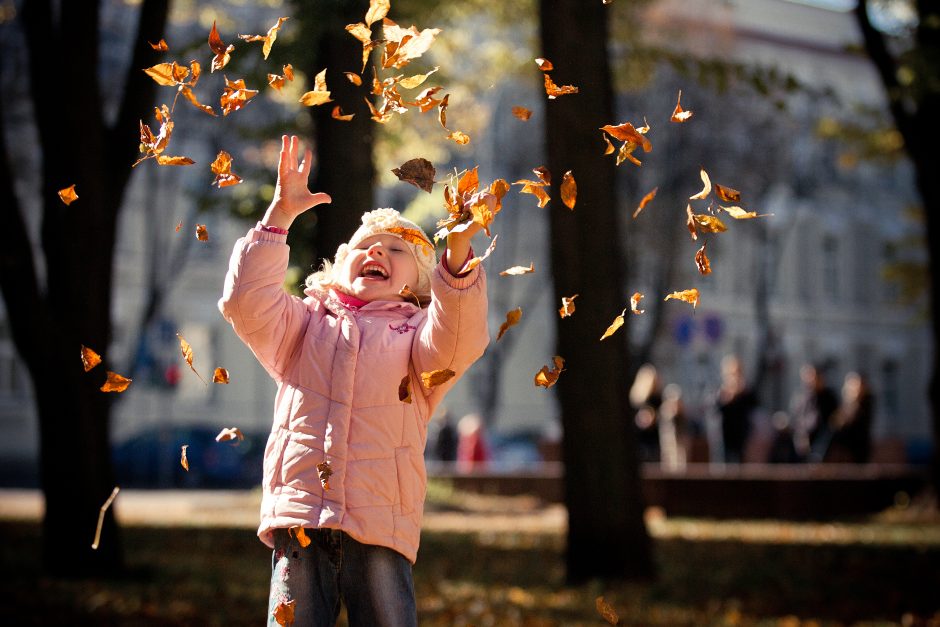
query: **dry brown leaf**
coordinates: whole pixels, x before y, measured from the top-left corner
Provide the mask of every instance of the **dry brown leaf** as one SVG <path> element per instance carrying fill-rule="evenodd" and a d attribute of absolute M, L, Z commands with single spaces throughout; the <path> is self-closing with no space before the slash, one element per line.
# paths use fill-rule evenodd
<path fill-rule="evenodd" d="M 535 386 L 540 387 L 549 388 L 556 384 L 560 375 L 564 370 L 564 359 L 559 356 L 554 356 L 552 366 L 543 366 L 534 377 L 534 382 Z"/>
<path fill-rule="evenodd" d="M 384 19 L 390 10 L 390 0 L 370 0 L 370 5 L 365 15 L 365 25 L 370 26 L 375 22 Z"/>
<path fill-rule="evenodd" d="M 132 379 L 129 379 L 111 371 L 107 371 L 107 379 L 100 389 L 103 392 L 112 392 L 119 393 L 125 391 L 132 381 Z"/>
<path fill-rule="evenodd" d="M 631 308 L 631 312 L 637 315 L 643 314 L 646 311 L 639 309 L 639 302 L 644 298 L 643 294 L 639 292 L 635 292 L 632 296 L 630 302 Z"/>
<path fill-rule="evenodd" d="M 534 266 L 534 262 L 530 262 L 530 266 L 521 266 L 519 265 L 511 267 L 499 273 L 500 276 L 518 276 L 536 272 L 535 271 Z"/>
<path fill-rule="evenodd" d="M 561 318 L 565 318 L 570 316 L 574 313 L 576 308 L 574 302 L 574 301 L 578 296 L 578 294 L 575 294 L 570 297 L 562 297 L 562 307 L 558 311 Z"/>
<path fill-rule="evenodd" d="M 383 34 L 385 40 L 381 64 L 383 68 L 402 68 L 412 60 L 421 56 L 432 44 L 440 29 L 430 28 L 419 31 L 414 25 L 407 29 L 399 27 L 396 23 L 386 17 L 383 21 Z"/>
<path fill-rule="evenodd" d="M 247 89 L 244 79 L 238 79 L 232 82 L 225 76 L 225 85 L 222 96 L 220 98 L 220 105 L 225 116 L 244 107 L 252 98 L 258 94 L 257 90 Z"/>
<path fill-rule="evenodd" d="M 545 185 L 551 185 L 551 181 L 552 179 L 550 171 L 544 166 L 537 166 L 539 167 L 533 168 L 533 172 L 537 175 L 540 181 Z"/>
<path fill-rule="evenodd" d="M 216 176 L 213 183 L 220 188 L 235 185 L 241 183 L 242 179 L 231 171 L 233 160 L 230 154 L 224 150 L 221 150 L 214 161 L 211 165 L 211 170 Z"/>
<path fill-rule="evenodd" d="M 238 427 L 233 427 L 229 428 L 224 428 L 216 435 L 215 440 L 217 442 L 233 442 L 236 444 L 244 440 L 244 436 Z"/>
<path fill-rule="evenodd" d="M 165 52 L 169 50 L 168 44 L 165 39 L 161 39 L 156 45 L 148 41 L 148 43 L 154 51 Z"/>
<path fill-rule="evenodd" d="M 355 115 L 354 113 L 350 114 L 343 114 L 340 105 L 335 105 L 331 113 L 331 117 L 339 121 L 351 121 Z"/>
<path fill-rule="evenodd" d="M 538 200 L 538 207 L 544 207 L 550 201 L 550 197 L 544 188 L 544 184 L 536 181 L 521 180 L 513 183 L 513 185 L 522 184 L 523 186 L 519 193 L 528 193 L 534 195 Z"/>
<path fill-rule="evenodd" d="M 451 140 L 460 145 L 467 145 L 470 141 L 470 137 L 462 131 L 453 131 L 447 135 L 446 138 Z"/>
<path fill-rule="evenodd" d="M 512 114 L 517 118 L 523 121 L 528 121 L 532 115 L 532 111 L 522 106 L 512 106 Z"/>
<path fill-rule="evenodd" d="M 693 308 L 696 308 L 699 300 L 699 291 L 695 288 L 687 290 L 674 292 L 666 296 L 663 300 L 677 299 L 692 304 Z"/>
<path fill-rule="evenodd" d="M 695 219 L 695 214 L 694 214 L 690 204 L 687 204 L 686 212 L 687 216 L 686 226 L 691 235 L 691 239 L 695 242 L 698 238 L 697 230 L 697 223 Z"/>
<path fill-rule="evenodd" d="M 604 333 L 600 338 L 601 342 L 615 333 L 624 323 L 624 317 L 627 309 L 624 309 L 621 314 L 617 316 L 614 320 L 609 326 Z"/>
<path fill-rule="evenodd" d="M 616 149 L 615 148 L 608 138 L 606 134 L 602 132 L 602 138 L 605 142 L 606 146 L 604 154 L 607 155 L 614 153 Z"/>
<path fill-rule="evenodd" d="M 773 214 L 758 214 L 752 211 L 748 211 L 738 206 L 725 206 L 719 205 L 719 208 L 729 214 L 734 219 L 740 220 L 741 219 L 751 219 L 759 217 L 768 216 Z"/>
<path fill-rule="evenodd" d="M 85 373 L 89 371 L 101 363 L 101 357 L 93 350 L 81 344 L 81 359 Z"/>
<path fill-rule="evenodd" d="M 205 379 L 196 370 L 193 365 L 194 354 L 191 345 L 182 337 L 180 333 L 177 333 L 180 343 L 180 348 L 182 356 L 190 368 L 200 379 L 203 383 L 207 385 Z"/>
<path fill-rule="evenodd" d="M 599 129 L 607 133 L 617 140 L 631 143 L 643 148 L 644 152 L 649 152 L 653 149 L 651 143 L 645 136 L 645 131 L 646 127 L 639 129 L 635 128 L 631 123 L 627 122 L 616 125 L 605 125 Z"/>
<path fill-rule="evenodd" d="M 343 72 L 347 78 L 353 85 L 358 86 L 362 86 L 362 80 L 359 74 L 352 72 Z"/>
<path fill-rule="evenodd" d="M 498 236 L 496 234 L 493 238 L 489 246 L 482 255 L 474 257 L 466 262 L 457 274 L 463 274 L 470 271 L 485 260 L 494 250 Z"/>
<path fill-rule="evenodd" d="M 714 190 L 719 199 L 725 202 L 737 203 L 741 201 L 741 194 L 738 190 L 715 183 L 714 186 Z"/>
<path fill-rule="evenodd" d="M 326 67 L 315 76 L 315 85 L 313 90 L 305 92 L 300 99 L 300 103 L 306 106 L 314 106 L 321 105 L 328 102 L 333 102 L 330 98 L 330 92 L 327 87 L 326 82 Z"/>
<path fill-rule="evenodd" d="M 692 117 L 693 113 L 694 112 L 685 110 L 681 106 L 681 90 L 679 90 L 676 105 L 670 119 L 671 122 L 681 123 L 686 121 Z"/>
<path fill-rule="evenodd" d="M 264 59 L 267 60 L 273 45 L 277 38 L 277 34 L 283 23 L 289 19 L 288 17 L 279 17 L 276 24 L 269 29 L 265 35 L 238 35 L 239 38 L 247 42 L 264 41 L 262 49 Z"/>
<path fill-rule="evenodd" d="M 181 86 L 180 92 L 186 99 L 189 102 L 194 106 L 211 116 L 216 117 L 216 113 L 211 106 L 202 104 L 195 95 L 190 86 Z"/>
<path fill-rule="evenodd" d="M 704 214 L 693 214 L 693 218 L 698 229 L 703 232 L 712 233 L 718 233 L 726 231 L 727 227 L 715 216 Z"/>
<path fill-rule="evenodd" d="M 319 479 L 324 490 L 331 490 L 329 480 L 333 473 L 329 460 L 324 460 L 316 465 Z"/>
<path fill-rule="evenodd" d="M 439 67 L 435 67 L 427 73 L 415 75 L 401 79 L 398 83 L 399 86 L 404 89 L 414 89 L 422 84 L 433 74 L 439 70 Z"/>
<path fill-rule="evenodd" d="M 560 193 L 562 201 L 568 208 L 572 210 L 575 208 L 577 197 L 577 185 L 574 177 L 571 171 L 567 171 L 564 175 L 560 188 Z"/>
<path fill-rule="evenodd" d="M 706 249 L 707 243 L 704 243 L 702 247 L 695 253 L 695 261 L 698 271 L 703 275 L 707 275 L 711 273 L 710 262 L 706 254 Z"/>
<path fill-rule="evenodd" d="M 58 191 L 58 195 L 61 200 L 67 206 L 79 198 L 75 190 L 75 184 L 73 184 L 68 187 Z"/>
<path fill-rule="evenodd" d="M 218 69 L 223 69 L 229 62 L 231 53 L 234 49 L 234 45 L 228 45 L 227 47 L 221 39 L 216 27 L 216 23 L 214 20 L 208 39 L 209 47 L 215 55 L 211 64 L 211 73 Z"/>
<path fill-rule="evenodd" d="M 400 180 L 411 184 L 429 193 L 433 192 L 433 187 L 436 171 L 433 165 L 429 160 L 419 157 L 408 160 L 397 168 L 391 170 Z"/>
<path fill-rule="evenodd" d="M 428 389 L 431 389 L 440 385 L 448 381 L 454 377 L 456 373 L 448 368 L 421 373 L 422 384 Z"/>
<path fill-rule="evenodd" d="M 601 617 L 611 625 L 620 625 L 620 619 L 618 614 L 608 602 L 602 596 L 596 597 L 596 608 Z"/>
<path fill-rule="evenodd" d="M 273 617 L 278 624 L 287 627 L 291 626 L 294 622 L 294 609 L 296 601 L 294 600 L 287 601 L 281 600 L 272 612 Z"/>
<path fill-rule="evenodd" d="M 691 200 L 705 200 L 712 190 L 712 185 L 709 177 L 707 173 L 704 169 L 701 169 L 700 176 L 703 182 L 703 189 L 698 193 L 688 198 Z"/>
<path fill-rule="evenodd" d="M 506 331 L 511 327 L 516 325 L 521 320 L 522 312 L 521 306 L 506 313 L 506 320 L 505 320 L 500 327 L 497 337 L 497 341 L 499 341 Z"/>
<path fill-rule="evenodd" d="M 155 157 L 158 165 L 165 166 L 183 166 L 192 165 L 196 162 L 189 158 L 184 156 L 173 156 L 159 155 Z"/>
<path fill-rule="evenodd" d="M 190 470 L 187 455 L 187 451 L 188 445 L 183 444 L 181 448 L 181 456 L 180 461 L 181 465 L 187 472 Z"/>
<path fill-rule="evenodd" d="M 544 73 L 544 86 L 548 99 L 554 99 L 562 95 L 575 94 L 579 93 L 579 89 L 577 86 L 569 85 L 559 86 L 555 84 L 548 73 Z"/>
<path fill-rule="evenodd" d="M 230 382 L 229 372 L 224 368 L 218 367 L 215 368 L 212 381 L 215 383 L 226 384 Z"/>
<path fill-rule="evenodd" d="M 635 219 L 645 207 L 648 203 L 654 199 L 658 191 L 658 186 L 652 190 L 645 195 L 641 200 L 638 206 L 632 215 L 632 218 Z"/>
<path fill-rule="evenodd" d="M 410 375 L 405 375 L 400 382 L 398 389 L 398 397 L 401 402 L 411 404 L 412 402 L 410 387 Z"/>
<path fill-rule="evenodd" d="M 97 550 L 100 541 L 100 537 L 103 526 L 105 513 L 112 503 L 118 494 L 120 490 L 119 486 L 115 486 L 111 493 L 99 510 L 99 515 L 94 539 L 91 547 L 93 550 Z"/>
<path fill-rule="evenodd" d="M 209 236 L 207 230 L 206 224 L 196 224 L 196 236 L 198 240 L 204 242 L 209 240 Z"/>
<path fill-rule="evenodd" d="M 553 71 L 554 67 L 551 61 L 545 58 L 535 58 L 535 62 L 539 69 L 544 72 Z"/>
<path fill-rule="evenodd" d="M 293 81 L 294 79 L 293 68 L 291 64 L 283 65 L 283 75 L 267 74 L 269 84 L 276 90 L 280 91 L 284 85 L 286 81 Z"/>

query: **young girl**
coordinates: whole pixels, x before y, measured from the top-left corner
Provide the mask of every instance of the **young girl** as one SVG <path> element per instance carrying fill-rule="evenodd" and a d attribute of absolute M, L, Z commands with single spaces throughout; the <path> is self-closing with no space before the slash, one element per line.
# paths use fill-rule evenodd
<path fill-rule="evenodd" d="M 235 245 L 219 308 L 277 384 L 273 427 L 265 449 L 259 538 L 274 549 L 268 623 L 272 625 L 292 608 L 295 625 L 334 625 L 343 600 L 351 625 L 415 625 L 417 620 L 411 568 L 417 554 L 426 483 L 423 455 L 428 421 L 443 396 L 484 350 L 488 342 L 486 282 L 482 267 L 458 274 L 471 253 L 470 239 L 479 226 L 448 235 L 446 253 L 438 264 L 431 241 L 419 227 L 389 208 L 367 212 L 349 242 L 338 247 L 334 262 L 308 278 L 304 300 L 282 290 L 288 259 L 287 230 L 295 218 L 315 205 L 331 202 L 328 194 L 308 192 L 310 150 L 298 166 L 298 139 L 283 137 L 274 198 L 262 221 Z M 422 384 L 422 372 L 450 369 L 457 375 L 430 390 Z M 418 299 L 398 294 L 406 284 Z M 400 400 L 400 388 L 406 385 L 411 399 Z"/>

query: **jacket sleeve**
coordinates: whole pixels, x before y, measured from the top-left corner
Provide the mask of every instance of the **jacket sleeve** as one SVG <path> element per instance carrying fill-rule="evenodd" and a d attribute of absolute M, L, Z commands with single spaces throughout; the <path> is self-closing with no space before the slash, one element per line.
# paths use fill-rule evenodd
<path fill-rule="evenodd" d="M 218 303 L 222 315 L 233 327 L 237 335 L 252 351 L 263 366 L 275 380 L 281 381 L 291 357 L 298 348 L 311 314 L 307 304 L 302 300 L 283 291 L 283 283 L 288 263 L 289 249 L 286 243 L 286 235 L 269 232 L 256 228 L 236 242 L 225 280 L 223 294 Z"/>
<path fill-rule="evenodd" d="M 434 271 L 431 284 L 432 298 L 425 321 L 419 330 L 411 353 L 417 374 L 442 369 L 452 369 L 457 375 L 445 384 L 425 393 L 443 395 L 483 353 L 489 342 L 487 311 L 486 277 L 482 266 L 478 266 L 465 276 L 456 278 L 443 268 L 443 258 Z"/>

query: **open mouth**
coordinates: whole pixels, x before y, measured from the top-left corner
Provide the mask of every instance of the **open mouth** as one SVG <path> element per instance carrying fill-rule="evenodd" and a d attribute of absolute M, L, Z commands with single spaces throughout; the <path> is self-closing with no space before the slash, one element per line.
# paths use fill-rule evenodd
<path fill-rule="evenodd" d="M 366 263 L 363 267 L 359 275 L 362 278 L 377 280 L 383 280 L 388 279 L 389 275 L 388 271 L 380 265 L 375 263 Z"/>

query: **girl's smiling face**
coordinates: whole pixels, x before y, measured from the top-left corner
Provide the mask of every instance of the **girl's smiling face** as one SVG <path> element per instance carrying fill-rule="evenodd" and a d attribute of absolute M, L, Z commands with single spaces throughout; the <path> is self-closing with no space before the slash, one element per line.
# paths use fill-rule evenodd
<path fill-rule="evenodd" d="M 387 300 L 406 300 L 398 293 L 404 285 L 414 287 L 418 280 L 418 265 L 407 244 L 396 236 L 384 232 L 364 239 L 354 248 L 349 251 L 342 274 L 345 290 L 351 295 L 366 301 Z"/>

